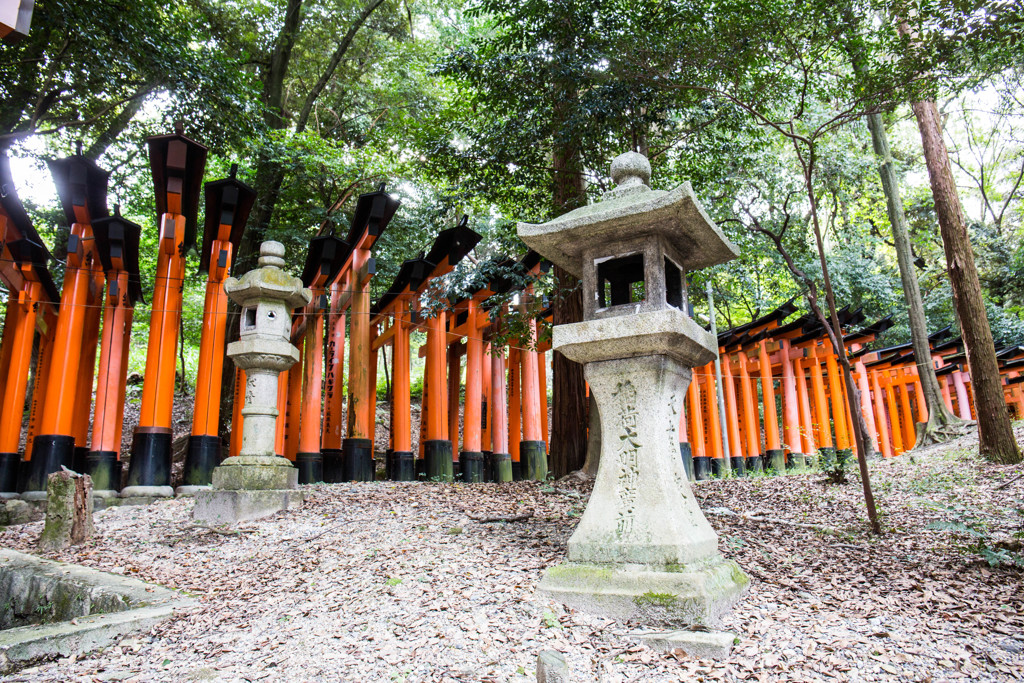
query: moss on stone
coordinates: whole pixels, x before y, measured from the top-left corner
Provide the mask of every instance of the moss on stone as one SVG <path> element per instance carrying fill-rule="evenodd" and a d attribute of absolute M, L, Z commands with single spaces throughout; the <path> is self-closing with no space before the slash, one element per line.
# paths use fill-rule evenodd
<path fill-rule="evenodd" d="M 675 606 L 678 600 L 678 596 L 670 593 L 658 593 L 649 591 L 633 598 L 633 602 L 639 607 L 651 606 L 669 609 Z"/>

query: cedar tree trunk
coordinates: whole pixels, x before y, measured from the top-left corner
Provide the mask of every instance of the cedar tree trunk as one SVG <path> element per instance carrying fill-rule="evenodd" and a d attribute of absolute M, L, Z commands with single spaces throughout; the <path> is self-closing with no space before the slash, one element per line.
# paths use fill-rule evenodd
<path fill-rule="evenodd" d="M 954 302 L 958 315 L 969 367 L 978 423 L 980 453 L 987 461 L 1002 464 L 1020 463 L 1022 459 L 1013 434 L 1003 392 L 995 350 L 970 241 L 942 133 L 937 107 L 933 99 L 913 102 L 913 110 L 918 122 L 937 215 L 941 232 Z"/>

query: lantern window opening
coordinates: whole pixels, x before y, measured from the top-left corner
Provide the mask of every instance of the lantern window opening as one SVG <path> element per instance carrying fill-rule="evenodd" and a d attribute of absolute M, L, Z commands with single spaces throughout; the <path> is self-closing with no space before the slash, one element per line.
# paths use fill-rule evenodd
<path fill-rule="evenodd" d="M 246 330 L 255 328 L 256 324 L 256 319 L 257 311 L 255 307 L 249 307 L 244 310 L 244 318 L 245 326 Z"/>
<path fill-rule="evenodd" d="M 633 253 L 626 256 L 611 258 L 596 262 L 598 305 L 600 309 L 621 305 L 643 302 L 646 298 L 646 285 L 643 253 Z"/>
<path fill-rule="evenodd" d="M 666 303 L 680 310 L 684 310 L 683 279 L 682 270 L 680 266 L 667 256 L 664 256 L 664 263 L 665 280 L 666 292 Z"/>

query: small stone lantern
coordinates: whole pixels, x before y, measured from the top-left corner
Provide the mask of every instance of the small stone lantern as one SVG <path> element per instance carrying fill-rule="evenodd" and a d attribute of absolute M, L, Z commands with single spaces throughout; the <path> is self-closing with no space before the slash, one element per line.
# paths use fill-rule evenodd
<path fill-rule="evenodd" d="M 228 345 L 227 354 L 238 367 L 246 371 L 245 402 L 241 412 L 244 418 L 240 455 L 227 458 L 212 473 L 212 489 L 197 492 L 193 518 L 209 523 L 232 523 L 269 515 L 302 501 L 297 482 L 298 471 L 288 460 L 275 454 L 278 384 L 280 373 L 299 361 L 299 350 L 290 343 L 292 311 L 309 303 L 312 295 L 299 279 L 283 271 L 285 247 L 276 241 L 262 242 L 258 267 L 239 278 L 228 278 L 223 285 L 229 297 L 241 307 L 239 340 Z"/>
<path fill-rule="evenodd" d="M 678 445 L 680 411 L 694 367 L 703 366 L 715 357 L 716 340 L 687 315 L 686 272 L 731 260 L 738 252 L 705 213 L 688 182 L 668 192 L 649 189 L 650 165 L 644 156 L 631 152 L 615 158 L 610 171 L 617 186 L 597 202 L 540 225 L 519 223 L 518 234 L 527 245 L 583 281 L 584 322 L 553 327 L 553 348 L 585 366 L 585 376 L 598 405 L 601 428 L 601 456 L 594 489 L 585 512 L 568 545 L 566 561 L 545 571 L 539 589 L 569 606 L 619 619 L 642 619 L 680 623 L 712 623 L 736 601 L 749 582 L 736 563 L 718 554 L 717 536 L 702 513 L 685 476 Z"/>

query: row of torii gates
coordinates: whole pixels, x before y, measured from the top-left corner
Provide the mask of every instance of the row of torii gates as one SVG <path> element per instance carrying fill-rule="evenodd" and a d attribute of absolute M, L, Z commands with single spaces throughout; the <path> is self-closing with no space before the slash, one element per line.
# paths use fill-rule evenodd
<path fill-rule="evenodd" d="M 172 413 L 186 255 L 197 239 L 201 193 L 206 199 L 199 270 L 208 274 L 192 425 L 179 494 L 207 484 L 223 454 L 220 403 L 229 314 L 224 287 L 256 193 L 233 176 L 202 185 L 207 149 L 179 132 L 148 139 L 158 218 L 158 252 L 139 424 L 134 432 L 127 476 L 121 474 L 121 445 L 133 308 L 143 298 L 138 256 L 141 228 L 106 207 L 108 174 L 80 153 L 49 164 L 70 231 L 62 290 L 58 291 L 47 267 L 52 259 L 17 196 L 6 156 L 0 156 L 0 277 L 8 293 L 0 351 L 0 496 L 42 497 L 48 474 L 64 466 L 91 474 L 98 496 L 171 495 Z M 432 307 L 442 280 L 481 240 L 465 221 L 440 233 L 426 253 L 405 262 L 387 291 L 372 304 L 370 284 L 377 268 L 371 251 L 400 205 L 382 188 L 359 197 L 347 237 L 324 233 L 311 240 L 301 278 L 314 297 L 294 318 L 292 336 L 303 357 L 280 381 L 277 452 L 295 462 L 302 483 L 374 480 L 378 356 L 385 347 L 391 348 L 392 397 L 384 476 L 393 480 L 505 481 L 546 478 L 548 442 L 547 343 L 538 341 L 538 325 L 550 318 L 550 310 L 537 310 L 530 279 L 547 266 L 532 252 L 521 259 L 493 259 L 481 267 L 479 281 L 459 300 Z M 851 414 L 838 365 L 820 325 L 810 315 L 783 322 L 797 311 L 790 301 L 762 318 L 719 334 L 722 382 L 719 386 L 711 364 L 695 370 L 680 424 L 681 453 L 692 478 L 804 467 L 853 453 Z M 915 444 L 914 423 L 927 418 L 911 345 L 867 349 L 891 325 L 889 318 L 865 326 L 863 313 L 841 311 L 844 341 L 853 363 L 873 447 L 886 456 L 898 455 Z M 973 417 L 970 377 L 961 341 L 945 330 L 931 336 L 932 355 L 946 403 L 962 418 Z M 1019 417 L 1024 415 L 1024 346 L 998 351 L 1008 406 Z M 423 386 L 418 434 L 414 440 L 411 364 L 413 332 L 425 333 Z M 244 409 L 242 371 L 237 369 L 229 453 L 238 453 Z M 505 339 L 509 294 L 514 292 L 527 327 L 521 341 Z"/>

